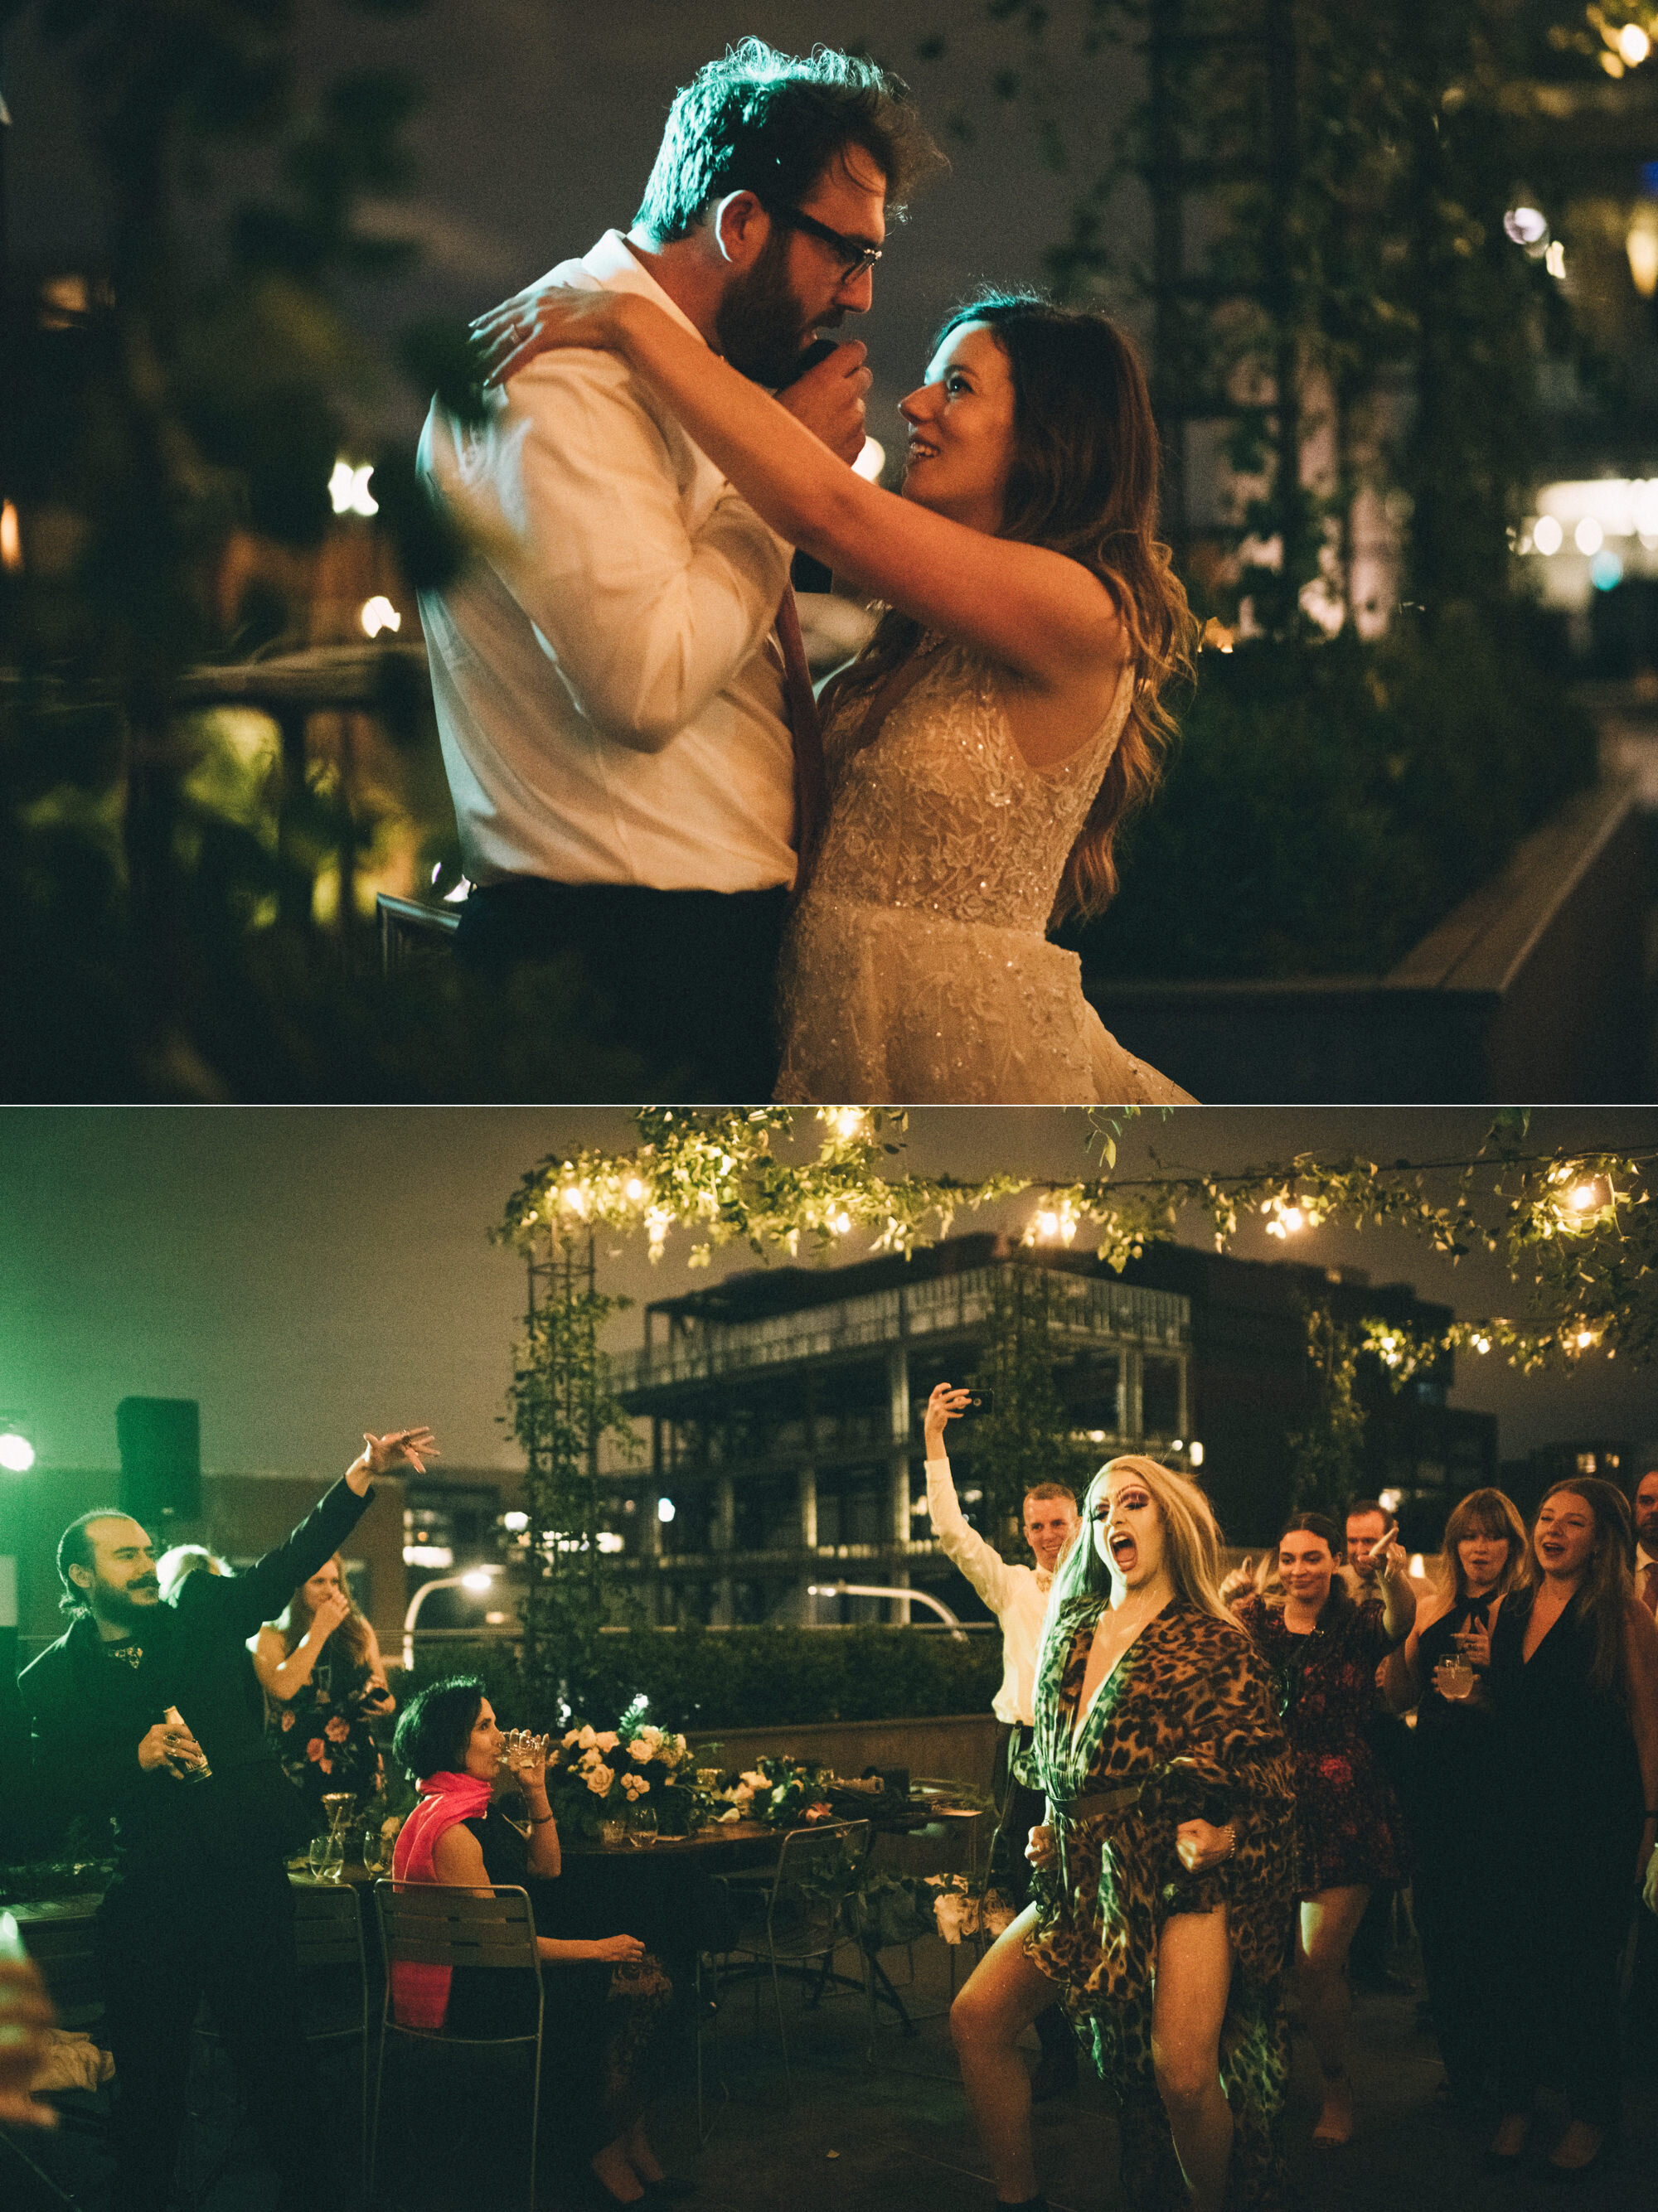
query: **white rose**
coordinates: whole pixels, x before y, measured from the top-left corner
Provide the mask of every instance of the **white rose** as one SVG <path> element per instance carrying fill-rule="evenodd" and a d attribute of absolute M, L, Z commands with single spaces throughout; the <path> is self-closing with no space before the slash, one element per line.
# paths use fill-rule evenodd
<path fill-rule="evenodd" d="M 595 1796 L 602 1797 L 607 1795 L 614 1784 L 616 1778 L 613 1770 L 601 1764 L 588 1772 L 585 1777 L 586 1785 Z"/>

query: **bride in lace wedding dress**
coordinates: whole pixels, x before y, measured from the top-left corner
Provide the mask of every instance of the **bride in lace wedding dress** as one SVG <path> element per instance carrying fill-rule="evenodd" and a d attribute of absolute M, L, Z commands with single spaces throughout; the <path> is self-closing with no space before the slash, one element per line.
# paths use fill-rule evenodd
<path fill-rule="evenodd" d="M 1186 664 L 1191 617 L 1156 539 L 1156 441 L 1143 371 L 1128 342 L 1102 314 L 1064 310 L 1026 295 L 984 295 L 945 325 L 923 387 L 901 403 L 910 443 L 901 495 L 856 477 L 794 417 L 647 300 L 631 295 L 539 290 L 518 300 L 497 343 L 511 349 L 495 381 L 552 345 L 614 349 L 666 398 L 696 441 L 774 530 L 886 603 L 874 640 L 823 696 L 828 810 L 785 940 L 778 983 L 783 1044 L 779 1100 L 863 1103 L 1190 1103 L 1188 1094 L 1118 1044 L 1083 997 L 1078 958 L 1046 939 L 1054 920 L 1100 910 L 1117 887 L 1112 847 L 1124 816 L 1155 790 L 1168 722 L 1157 693 Z"/>

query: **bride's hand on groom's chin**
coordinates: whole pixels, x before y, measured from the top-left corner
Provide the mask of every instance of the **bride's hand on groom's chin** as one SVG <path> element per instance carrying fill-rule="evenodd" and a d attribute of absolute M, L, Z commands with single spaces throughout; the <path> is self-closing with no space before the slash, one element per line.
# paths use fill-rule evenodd
<path fill-rule="evenodd" d="M 547 284 L 527 289 L 474 321 L 470 327 L 481 381 L 487 386 L 500 387 L 540 353 L 558 349 L 619 349 L 621 337 L 619 295 L 608 291 Z"/>

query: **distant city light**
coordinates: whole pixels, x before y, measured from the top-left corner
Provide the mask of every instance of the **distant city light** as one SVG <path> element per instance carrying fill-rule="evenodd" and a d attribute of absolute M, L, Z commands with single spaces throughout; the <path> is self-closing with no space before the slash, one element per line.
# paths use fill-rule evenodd
<path fill-rule="evenodd" d="M 374 472 L 373 464 L 356 467 L 344 458 L 336 460 L 329 482 L 328 489 L 334 514 L 342 515 L 350 513 L 370 518 L 379 512 L 378 504 L 368 489 Z"/>
<path fill-rule="evenodd" d="M 509 1531 L 517 1533 L 527 1529 L 529 1525 L 529 1515 L 523 1510 L 510 1510 L 502 1515 L 502 1525 Z"/>
<path fill-rule="evenodd" d="M 0 568 L 8 573 L 19 573 L 22 570 L 23 562 L 18 512 L 14 503 L 8 500 L 0 507 Z"/>
<path fill-rule="evenodd" d="M 1601 591 L 1609 591 L 1621 582 L 1624 573 L 1624 562 L 1618 555 L 1608 550 L 1601 550 L 1595 555 L 1590 565 L 1590 579 L 1595 588 Z"/>
<path fill-rule="evenodd" d="M 1547 222 L 1541 211 L 1529 205 L 1522 204 L 1508 210 L 1503 218 L 1503 229 L 1510 240 L 1523 246 L 1533 246 L 1545 238 L 1548 231 Z"/>
<path fill-rule="evenodd" d="M 446 1546 L 412 1544 L 404 1546 L 403 1554 L 405 1565 L 428 1568 L 448 1569 L 454 1564 L 453 1548 Z"/>
<path fill-rule="evenodd" d="M 672 1522 L 676 1518 L 676 1510 L 671 1498 L 664 1496 L 658 1498 L 656 1510 L 658 1522 L 665 1525 Z"/>
<path fill-rule="evenodd" d="M 1397 1488 L 1384 1488 L 1379 1492 L 1377 1501 L 1383 1512 L 1390 1516 L 1397 1513 L 1402 1502 L 1403 1492 Z"/>
<path fill-rule="evenodd" d="M 1546 556 L 1557 552 L 1564 542 L 1564 532 L 1561 524 L 1553 516 L 1545 514 L 1539 517 L 1532 528 L 1532 542 L 1537 552 Z"/>
<path fill-rule="evenodd" d="M 1631 23 L 1622 26 L 1618 33 L 1618 51 L 1620 58 L 1628 67 L 1637 67 L 1647 58 L 1650 50 L 1650 39 L 1645 30 L 1637 25 Z"/>
<path fill-rule="evenodd" d="M 1643 299 L 1650 299 L 1658 289 L 1658 206 L 1649 199 L 1639 205 L 1632 217 L 1624 243 L 1633 286 Z"/>
<path fill-rule="evenodd" d="M 479 1568 L 467 1572 L 461 1577 L 461 1586 L 470 1593 L 479 1595 L 487 1594 L 490 1590 L 495 1570 L 491 1568 Z"/>
<path fill-rule="evenodd" d="M 1198 1441 L 1193 1441 L 1188 1448 L 1188 1457 L 1191 1466 L 1195 1469 L 1203 1467 L 1205 1455 L 1204 1444 Z"/>
<path fill-rule="evenodd" d="M 604 1554 L 618 1554 L 625 1550 L 625 1539 L 619 1533 L 609 1531 L 600 1531 L 596 1538 L 598 1550 Z"/>
<path fill-rule="evenodd" d="M 360 625 L 367 635 L 372 638 L 378 635 L 382 630 L 400 631 L 401 614 L 388 599 L 382 595 L 377 595 L 369 599 L 360 610 L 359 617 Z"/>
<path fill-rule="evenodd" d="M 1557 240 L 1549 244 L 1544 257 L 1545 267 L 1548 275 L 1558 281 L 1564 281 L 1566 275 L 1566 264 L 1564 244 Z"/>
<path fill-rule="evenodd" d="M 1594 515 L 1585 515 L 1576 525 L 1573 533 L 1574 540 L 1578 550 L 1587 556 L 1592 556 L 1599 551 L 1604 541 L 1605 532 L 1601 522 Z"/>

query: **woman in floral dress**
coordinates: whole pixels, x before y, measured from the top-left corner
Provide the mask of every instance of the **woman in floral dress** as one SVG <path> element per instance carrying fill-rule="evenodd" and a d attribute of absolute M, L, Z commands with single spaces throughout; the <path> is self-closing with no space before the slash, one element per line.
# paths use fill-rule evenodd
<path fill-rule="evenodd" d="M 338 1554 L 296 1590 L 280 1620 L 262 1628 L 253 1646 L 253 1668 L 266 1694 L 282 1765 L 320 1820 L 322 1796 L 339 1791 L 363 1800 L 377 1795 L 383 1784 L 383 1763 L 374 1728 L 396 1709 L 373 1627 L 350 1595 Z"/>
<path fill-rule="evenodd" d="M 1367 1741 L 1366 1729 L 1377 1708 L 1376 1668 L 1406 1638 L 1415 1620 L 1415 1598 L 1405 1572 L 1405 1555 L 1390 1529 L 1372 1549 L 1380 1595 L 1355 1603 L 1339 1574 L 1342 1537 L 1330 1519 L 1311 1511 L 1292 1518 L 1279 1540 L 1278 1565 L 1286 1599 L 1280 1612 L 1252 1594 L 1237 1598 L 1233 1609 L 1278 1675 L 1295 1766 L 1298 1925 L 1295 1986 L 1324 2081 L 1322 2104 L 1312 2141 L 1321 2148 L 1348 2142 L 1353 2130 L 1351 2087 L 1347 2070 L 1348 1952 L 1374 1886 L 1398 1887 L 1405 1879 L 1405 1856 L 1399 1804 Z"/>
<path fill-rule="evenodd" d="M 1047 1794 L 1049 1822 L 1032 1832 L 1029 1855 L 1039 1869 L 1036 1897 L 999 1940 L 956 1998 L 951 2027 L 1001 2204 L 1039 2207 L 1029 2131 L 1029 2081 L 1015 2045 L 1024 2026 L 1058 1997 L 1119 2097 L 1124 2190 L 1137 2212 L 1282 2205 L 1284 2184 L 1275 2130 L 1288 2069 L 1278 1990 L 1289 1959 L 1293 1906 L 1293 1808 L 1289 1757 L 1270 1673 L 1218 1599 L 1218 1534 L 1205 1498 L 1190 1481 L 1143 1457 L 1111 1461 L 1089 1486 L 1082 1534 L 1057 1574 L 1036 1683 L 1033 1779 Z"/>

